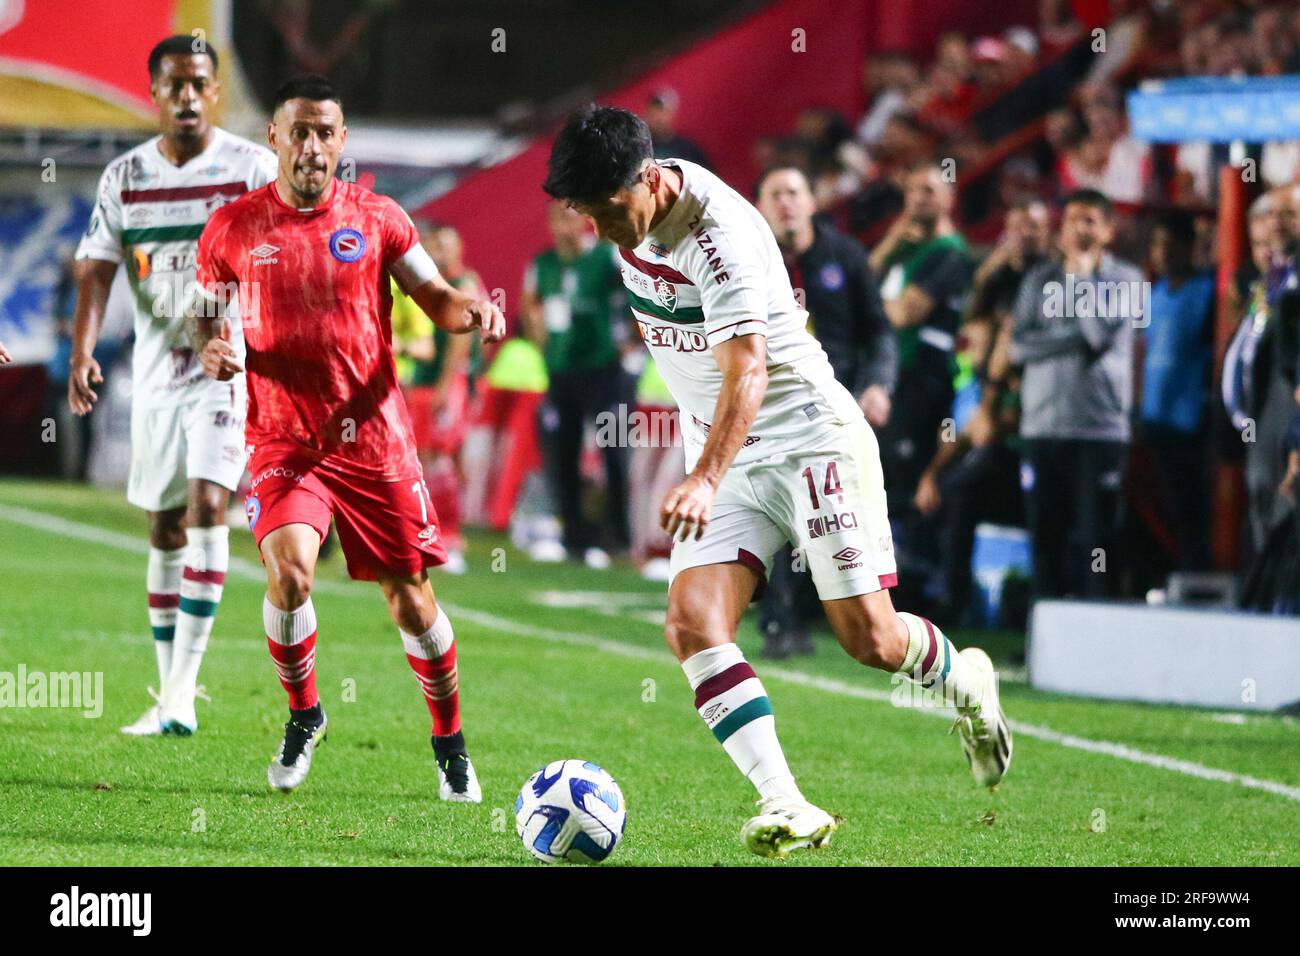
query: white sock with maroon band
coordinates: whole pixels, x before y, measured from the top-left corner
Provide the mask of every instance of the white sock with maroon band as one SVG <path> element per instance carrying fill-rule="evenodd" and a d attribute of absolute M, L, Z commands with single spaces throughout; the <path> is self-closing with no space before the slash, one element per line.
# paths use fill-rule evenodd
<path fill-rule="evenodd" d="M 188 706 L 195 695 L 198 674 L 222 595 L 229 562 L 229 529 L 225 524 L 212 527 L 187 529 L 188 548 L 182 576 L 172 667 L 168 681 L 168 698 Z"/>
<path fill-rule="evenodd" d="M 913 679 L 927 688 L 934 687 L 937 681 L 945 703 L 961 707 L 978 706 L 985 688 L 985 678 L 962 657 L 938 627 L 928 620 L 908 612 L 897 612 L 908 628 L 908 647 L 904 661 L 898 672 Z"/>
<path fill-rule="evenodd" d="M 765 690 L 736 644 L 730 643 L 700 651 L 682 662 L 682 667 L 696 696 L 696 709 L 741 772 L 752 782 L 764 798 L 778 794 L 802 798 L 777 738 L 771 706 Z"/>
<path fill-rule="evenodd" d="M 182 568 L 186 549 L 166 550 L 151 547 L 149 551 L 146 580 L 148 599 L 148 610 L 159 675 L 159 695 L 164 692 L 172 666 L 174 640 L 180 593 Z"/>

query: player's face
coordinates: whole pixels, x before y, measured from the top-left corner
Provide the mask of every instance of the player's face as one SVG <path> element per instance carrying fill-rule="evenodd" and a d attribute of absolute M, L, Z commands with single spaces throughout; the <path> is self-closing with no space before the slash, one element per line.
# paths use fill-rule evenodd
<path fill-rule="evenodd" d="M 795 170 L 780 170 L 770 174 L 763 182 L 758 198 L 758 208 L 778 238 L 782 239 L 803 232 L 810 224 L 815 211 L 815 201 L 806 179 L 801 173 Z"/>
<path fill-rule="evenodd" d="M 279 175 L 301 199 L 312 201 L 320 197 L 332 179 L 346 140 L 346 130 L 340 105 L 332 100 L 316 101 L 302 98 L 287 101 L 280 106 L 268 131 L 268 142 L 278 156 Z"/>
<path fill-rule="evenodd" d="M 573 208 L 593 221 L 598 236 L 628 250 L 638 247 L 649 232 L 656 208 L 654 193 L 647 183 L 647 172 L 643 170 L 641 176 L 633 185 L 622 187 L 609 199 L 594 203 L 580 202 L 573 203 Z"/>
<path fill-rule="evenodd" d="M 150 96 L 160 112 L 160 131 L 165 138 L 196 142 L 207 135 L 219 96 L 220 86 L 215 77 L 208 54 L 199 53 L 187 55 L 167 55 L 162 58 L 159 68 L 150 85 Z"/>
<path fill-rule="evenodd" d="M 1076 202 L 1067 205 L 1062 216 L 1061 235 L 1061 247 L 1068 253 L 1090 253 L 1108 245 L 1113 235 L 1113 225 L 1102 210 L 1090 205 Z"/>

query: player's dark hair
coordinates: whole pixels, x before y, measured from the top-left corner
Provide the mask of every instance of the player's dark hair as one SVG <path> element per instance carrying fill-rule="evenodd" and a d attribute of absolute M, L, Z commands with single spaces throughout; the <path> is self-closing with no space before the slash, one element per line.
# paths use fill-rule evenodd
<path fill-rule="evenodd" d="M 179 56 L 188 56 L 200 54 L 208 56 L 212 64 L 214 74 L 219 66 L 219 59 L 216 49 L 204 39 L 185 34 L 169 36 L 156 44 L 148 54 L 148 68 L 150 79 L 154 79 L 160 71 L 163 58 L 170 55 Z"/>
<path fill-rule="evenodd" d="M 287 79 L 275 92 L 272 105 L 273 114 L 284 103 L 293 99 L 305 99 L 317 102 L 332 101 L 342 106 L 340 97 L 332 83 L 325 77 L 315 74 L 304 74 Z"/>
<path fill-rule="evenodd" d="M 1171 238 L 1186 246 L 1194 246 L 1196 237 L 1196 222 L 1192 214 L 1184 210 L 1166 210 L 1158 216 L 1155 222 L 1155 228 L 1162 229 L 1168 233 Z"/>
<path fill-rule="evenodd" d="M 1106 195 L 1098 190 L 1090 188 L 1080 188 L 1066 195 L 1062 201 L 1061 208 L 1063 209 L 1072 204 L 1079 204 L 1099 210 L 1107 221 L 1113 219 L 1114 209 L 1112 202 Z"/>
<path fill-rule="evenodd" d="M 571 115 L 555 139 L 548 162 L 548 176 L 542 187 L 552 197 L 564 201 L 598 202 L 609 198 L 620 189 L 636 182 L 643 162 L 653 156 L 652 138 L 647 124 L 633 112 L 619 108 L 590 106 Z"/>

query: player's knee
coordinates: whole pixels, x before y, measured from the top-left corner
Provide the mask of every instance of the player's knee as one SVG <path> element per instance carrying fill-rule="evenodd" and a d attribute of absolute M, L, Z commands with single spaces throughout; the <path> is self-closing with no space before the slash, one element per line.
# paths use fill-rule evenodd
<path fill-rule="evenodd" d="M 312 573 L 306 565 L 293 560 L 281 560 L 272 564 L 268 561 L 269 575 L 269 586 L 273 603 L 286 610 L 293 610 L 303 605 L 310 596 L 312 588 Z"/>
<path fill-rule="evenodd" d="M 705 649 L 718 643 L 718 634 L 714 633 L 715 629 L 706 622 L 699 619 L 670 613 L 665 626 L 665 636 L 667 644 L 679 660 L 684 660 Z"/>

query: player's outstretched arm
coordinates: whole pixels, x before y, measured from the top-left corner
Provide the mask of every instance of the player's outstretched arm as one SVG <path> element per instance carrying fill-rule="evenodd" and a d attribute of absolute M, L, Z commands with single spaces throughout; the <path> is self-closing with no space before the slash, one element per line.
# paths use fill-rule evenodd
<path fill-rule="evenodd" d="M 75 265 L 77 292 L 68 396 L 69 405 L 75 414 L 83 416 L 91 412 L 98 397 L 92 386 L 103 382 L 102 370 L 93 355 L 105 312 L 111 286 L 118 267 L 116 262 L 91 258 L 78 261 Z"/>
<path fill-rule="evenodd" d="M 758 333 L 730 338 L 711 350 L 724 377 L 708 436 L 696 467 L 687 478 L 667 495 L 661 508 L 660 518 L 661 528 L 677 540 L 701 537 L 708 523 L 715 490 L 742 446 L 756 417 L 768 385 L 766 337 Z"/>
<path fill-rule="evenodd" d="M 469 296 L 450 286 L 439 274 L 410 291 L 409 295 L 438 328 L 456 334 L 468 333 L 477 329 L 481 331 L 482 341 L 486 343 L 497 342 L 504 338 L 505 328 L 504 318 L 499 308 L 492 303 Z"/>

